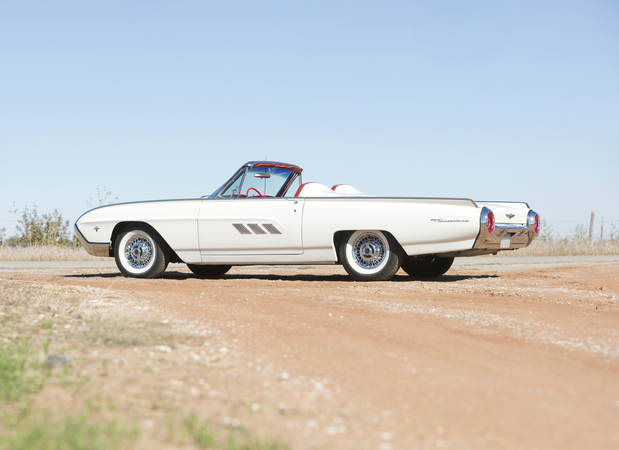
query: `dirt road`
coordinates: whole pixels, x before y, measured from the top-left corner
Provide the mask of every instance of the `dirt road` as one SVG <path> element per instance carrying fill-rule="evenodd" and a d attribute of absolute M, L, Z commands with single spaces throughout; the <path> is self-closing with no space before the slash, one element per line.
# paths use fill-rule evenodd
<path fill-rule="evenodd" d="M 228 423 L 236 421 L 281 437 L 295 449 L 319 448 L 396 450 L 417 448 L 492 449 L 619 449 L 619 257 L 599 258 L 471 258 L 458 261 L 448 274 L 435 281 L 414 281 L 401 272 L 391 281 L 374 283 L 352 282 L 338 266 L 251 267 L 235 268 L 220 280 L 199 280 L 181 265 L 171 265 L 161 280 L 124 279 L 113 266 L 69 263 L 55 266 L 1 263 L 1 280 L 98 288 L 122 293 L 160 318 L 213 327 L 221 332 L 221 352 L 233 356 L 233 364 L 216 372 L 199 372 L 178 366 L 165 369 L 165 377 L 177 379 L 178 402 Z M 203 385 L 207 380 L 211 394 L 189 395 L 192 386 Z"/>

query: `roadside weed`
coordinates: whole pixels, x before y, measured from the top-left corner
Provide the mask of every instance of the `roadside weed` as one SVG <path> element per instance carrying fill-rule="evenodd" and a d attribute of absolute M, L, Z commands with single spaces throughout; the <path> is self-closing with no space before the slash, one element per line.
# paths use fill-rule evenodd
<path fill-rule="evenodd" d="M 243 427 L 232 427 L 185 412 L 182 404 L 174 404 L 166 394 L 169 378 L 155 375 L 150 378 L 156 387 L 141 391 L 142 384 L 132 382 L 145 374 L 157 374 L 162 367 L 168 371 L 181 364 L 205 374 L 230 366 L 223 352 L 209 352 L 219 330 L 185 323 L 177 323 L 132 313 L 134 305 L 123 295 L 92 288 L 29 285 L 10 281 L 0 285 L 0 450 L 119 450 L 133 448 L 200 448 L 218 450 L 283 450 L 289 447 L 272 440 L 259 438 Z M 144 403 L 170 409 L 164 420 L 153 408 L 143 408 Z M 127 382 L 134 390 L 125 390 Z M 142 424 L 143 430 L 135 424 Z"/>
<path fill-rule="evenodd" d="M 0 450 L 69 450 L 114 450 L 122 448 L 125 443 L 134 440 L 137 436 L 137 431 L 135 427 L 125 425 L 120 419 L 107 422 L 94 420 L 89 414 L 79 413 L 55 417 L 50 411 L 43 413 L 34 413 L 24 418 L 17 418 L 13 417 L 6 419 L 1 423 L 3 436 L 0 442 Z"/>
<path fill-rule="evenodd" d="M 225 426 L 219 426 L 207 421 L 203 421 L 194 413 L 183 420 L 184 430 L 187 434 L 190 442 L 196 445 L 200 448 L 218 450 L 286 450 L 290 447 L 273 439 L 267 439 L 263 440 L 253 436 L 245 427 Z M 178 436 L 174 439 L 181 442 L 185 441 L 185 436 Z M 172 417 L 169 421 L 170 426 L 179 420 Z"/>
<path fill-rule="evenodd" d="M 13 339 L 3 338 L 0 344 L 0 399 L 11 402 L 15 401 L 27 394 L 38 392 L 42 387 L 47 376 L 35 351 L 23 338 L 19 337 Z"/>

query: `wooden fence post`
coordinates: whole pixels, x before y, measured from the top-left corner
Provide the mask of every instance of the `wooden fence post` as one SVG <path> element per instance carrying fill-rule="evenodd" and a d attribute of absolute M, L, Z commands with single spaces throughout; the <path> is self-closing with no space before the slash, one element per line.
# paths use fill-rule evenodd
<path fill-rule="evenodd" d="M 593 232 L 594 218 L 595 214 L 593 211 L 591 214 L 590 228 L 589 231 L 589 240 L 591 241 L 593 237 Z"/>

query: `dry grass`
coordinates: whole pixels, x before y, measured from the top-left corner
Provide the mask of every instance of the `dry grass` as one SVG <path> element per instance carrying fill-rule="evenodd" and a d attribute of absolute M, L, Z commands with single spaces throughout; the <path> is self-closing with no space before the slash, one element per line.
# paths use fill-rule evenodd
<path fill-rule="evenodd" d="M 517 256 L 572 256 L 619 255 L 619 240 L 598 240 L 592 241 L 571 239 L 553 240 L 535 240 L 529 247 L 515 251 L 505 251 L 499 252 L 498 256 L 506 257 Z M 91 256 L 82 248 L 77 248 L 61 246 L 44 246 L 12 247 L 0 245 L 0 261 L 97 261 L 108 260 L 112 258 L 103 258 Z"/>
<path fill-rule="evenodd" d="M 529 247 L 515 251 L 503 251 L 498 253 L 498 256 L 503 256 L 507 257 L 514 256 L 522 257 L 529 256 L 583 256 L 606 255 L 619 255 L 619 240 L 599 240 L 595 241 L 581 240 L 566 239 L 562 240 L 551 240 L 547 241 L 539 240 L 534 241 Z"/>
<path fill-rule="evenodd" d="M 61 449 L 90 450 L 142 448 L 237 450 L 281 450 L 289 448 L 275 439 L 257 437 L 242 426 L 227 426 L 218 419 L 222 415 L 204 407 L 202 417 L 190 407 L 171 399 L 171 382 L 182 383 L 183 373 L 195 373 L 216 381 L 220 378 L 215 371 L 237 365 L 229 350 L 222 352 L 221 348 L 231 346 L 221 340 L 222 330 L 176 320 L 163 319 L 143 303 L 105 289 L 32 285 L 0 279 L 0 429 L 0 450 Z M 238 408 L 239 402 L 221 397 L 220 404 Z M 214 401 L 209 392 L 209 406 Z"/>
<path fill-rule="evenodd" d="M 52 246 L 48 245 L 37 245 L 22 247 L 13 247 L 6 245 L 0 245 L 0 261 L 89 261 L 102 260 L 102 258 L 91 256 L 82 248 L 78 248 L 56 245 Z"/>
<path fill-rule="evenodd" d="M 91 288 L 72 288 L 61 290 L 44 286 L 14 286 L 0 286 L 0 307 L 14 315 L 40 316 L 42 320 L 54 324 L 53 328 L 68 325 L 92 343 L 116 346 L 130 345 L 154 345 L 163 344 L 171 346 L 184 343 L 188 344 L 196 342 L 203 333 L 199 329 L 184 330 L 166 323 L 145 319 L 132 315 L 118 314 L 118 307 L 122 307 L 125 301 L 122 297 L 114 296 L 102 290 Z"/>

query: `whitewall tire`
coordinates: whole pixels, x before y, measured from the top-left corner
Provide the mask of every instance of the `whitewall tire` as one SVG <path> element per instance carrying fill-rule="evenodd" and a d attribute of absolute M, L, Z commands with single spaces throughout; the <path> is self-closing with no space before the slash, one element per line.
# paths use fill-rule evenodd
<path fill-rule="evenodd" d="M 165 270 L 169 261 L 165 245 L 154 231 L 148 227 L 144 226 L 132 226 L 124 229 L 116 239 L 114 251 L 115 259 L 118 268 L 125 276 L 141 278 L 158 278 Z"/>
<path fill-rule="evenodd" d="M 339 251 L 340 259 L 347 273 L 354 279 L 358 281 L 383 281 L 391 279 L 399 269 L 403 259 L 404 253 L 400 246 L 393 237 L 381 231 L 370 230 L 368 231 L 357 231 L 349 233 L 341 240 Z"/>

